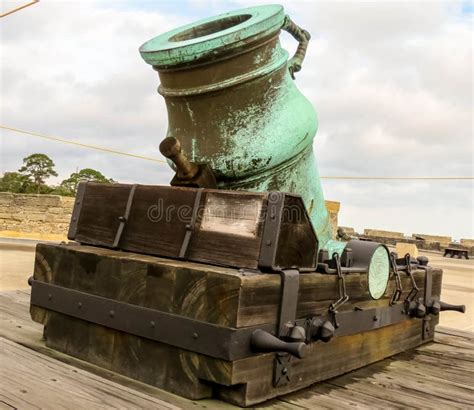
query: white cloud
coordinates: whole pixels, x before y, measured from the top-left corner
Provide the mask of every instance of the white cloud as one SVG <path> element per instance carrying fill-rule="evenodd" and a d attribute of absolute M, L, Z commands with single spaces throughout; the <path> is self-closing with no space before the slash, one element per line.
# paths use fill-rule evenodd
<path fill-rule="evenodd" d="M 316 107 L 320 123 L 315 145 L 321 175 L 386 175 L 467 176 L 473 174 L 472 97 L 473 90 L 472 14 L 463 13 L 462 2 L 282 1 L 295 22 L 311 32 L 312 38 L 303 70 L 297 75 L 297 85 Z M 0 24 L 2 48 L 0 117 L 3 124 L 159 158 L 158 143 L 166 133 L 167 121 L 164 100 L 156 93 L 159 77 L 139 56 L 138 47 L 145 41 L 163 32 L 201 17 L 255 4 L 251 2 L 83 2 L 46 0 L 1 20 Z M 375 227 L 404 231 L 449 234 L 455 237 L 473 237 L 473 186 L 471 182 L 406 182 L 328 181 L 323 184 L 327 198 L 341 201 L 341 223 L 358 228 Z M 77 167 L 94 167 L 117 180 L 147 183 L 167 183 L 172 173 L 160 164 L 109 155 L 44 141 L 3 131 L 1 139 L 1 171 L 18 169 L 23 157 L 33 152 L 45 152 L 54 159 L 61 177 L 65 177 Z M 292 52 L 297 44 L 288 34 L 282 34 L 282 44 Z"/>

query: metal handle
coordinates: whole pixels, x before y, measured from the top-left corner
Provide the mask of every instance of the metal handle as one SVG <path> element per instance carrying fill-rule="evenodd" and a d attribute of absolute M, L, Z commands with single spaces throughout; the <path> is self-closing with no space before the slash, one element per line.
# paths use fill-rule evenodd
<path fill-rule="evenodd" d="M 293 22 L 288 15 L 286 15 L 282 28 L 294 37 L 299 43 L 296 51 L 294 55 L 288 62 L 288 67 L 291 77 L 295 79 L 294 73 L 295 73 L 301 70 L 302 64 L 305 57 L 309 41 L 311 37 L 309 33 L 305 30 L 300 27 Z"/>
<path fill-rule="evenodd" d="M 465 309 L 465 305 L 454 305 L 450 304 L 440 301 L 439 303 L 440 307 L 440 311 L 456 311 L 461 313 L 465 313 L 466 307 Z"/>
<path fill-rule="evenodd" d="M 284 352 L 301 359 L 304 358 L 306 350 L 306 344 L 299 342 L 286 342 L 261 329 L 253 331 L 251 338 L 251 347 L 254 351 L 259 352 Z"/>

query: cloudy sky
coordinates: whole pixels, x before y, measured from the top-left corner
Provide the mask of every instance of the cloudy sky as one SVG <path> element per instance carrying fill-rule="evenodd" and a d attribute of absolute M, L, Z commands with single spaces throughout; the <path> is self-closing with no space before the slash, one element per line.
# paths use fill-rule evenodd
<path fill-rule="evenodd" d="M 280 1 L 295 22 L 310 31 L 312 38 L 304 67 L 297 77 L 297 85 L 316 107 L 320 124 L 314 145 L 321 175 L 330 176 L 473 176 L 473 125 L 472 121 L 473 71 L 472 37 L 473 31 L 473 7 L 470 1 L 397 1 L 313 1 Z M 243 7 L 261 4 L 266 1 L 65 1 L 45 0 L 0 20 L 1 40 L 1 81 L 0 124 L 146 156 L 159 157 L 158 144 L 166 132 L 167 117 L 163 98 L 156 93 L 159 77 L 139 56 L 138 48 L 143 42 L 165 31 L 201 18 Z M 341 202 L 340 223 L 357 229 L 374 228 L 413 233 L 447 234 L 457 238 L 473 238 L 473 181 L 407 181 L 323 180 L 325 198 Z M 166 166 L 148 161 L 112 155 L 0 130 L 0 172 L 18 170 L 24 157 L 35 152 L 47 153 L 55 162 L 59 177 L 49 182 L 59 182 L 77 169 L 92 167 L 121 182 L 164 184 L 170 180 L 171 173 Z M 282 33 L 283 46 L 293 52 L 296 43 L 288 36 Z M 2 1 L 3 11 L 27 1 Z"/>

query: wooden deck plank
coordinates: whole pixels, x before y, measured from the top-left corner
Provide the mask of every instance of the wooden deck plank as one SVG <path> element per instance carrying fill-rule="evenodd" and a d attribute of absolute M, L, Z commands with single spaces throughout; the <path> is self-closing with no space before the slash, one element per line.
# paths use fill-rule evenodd
<path fill-rule="evenodd" d="M 42 326 L 32 321 L 29 315 L 29 291 L 8 291 L 0 293 L 0 329 L 2 360 L 2 381 L 0 389 L 0 408 L 37 408 L 42 400 L 47 400 L 47 407 L 51 408 L 51 400 L 62 400 L 58 395 L 73 390 L 75 403 L 68 401 L 68 408 L 155 408 L 236 409 L 236 407 L 216 400 L 190 401 L 153 387 L 149 386 L 47 348 L 42 340 Z M 334 409 L 365 408 L 387 408 L 394 409 L 411 407 L 438 408 L 465 408 L 474 407 L 474 395 L 472 381 L 474 377 L 474 337 L 473 333 L 453 331 L 442 327 L 436 337 L 435 342 L 372 365 L 294 393 L 272 400 L 256 408 L 272 410 L 292 410 L 321 408 Z M 33 375 L 45 374 L 40 383 L 32 383 Z M 113 395 L 110 402 L 104 397 L 108 392 Z M 9 373 L 7 383 L 3 382 L 5 372 Z M 6 354 L 7 366 L 3 366 L 3 358 Z M 13 376 L 20 371 L 20 376 Z"/>
<path fill-rule="evenodd" d="M 289 404 L 301 406 L 306 409 L 313 409 L 317 408 L 332 409 L 377 408 L 384 408 L 401 409 L 406 408 L 389 399 L 375 398 L 369 394 L 348 389 L 337 387 L 328 382 L 323 382 L 317 384 L 302 391 L 289 394 L 280 398 L 280 400 L 288 402 Z"/>
<path fill-rule="evenodd" d="M 84 409 L 109 407 L 116 408 L 131 408 L 176 409 L 178 408 L 161 400 L 115 383 L 82 370 L 72 367 L 3 338 L 0 338 L 0 348 L 2 355 L 0 374 L 0 394 L 4 403 L 17 408 L 65 408 Z"/>
<path fill-rule="evenodd" d="M 0 293 L 0 337 L 4 338 L 41 354 L 69 365 L 74 368 L 84 370 L 102 378 L 115 382 L 130 389 L 139 391 L 145 394 L 159 398 L 180 408 L 188 408 L 191 406 L 195 409 L 235 409 L 235 407 L 219 401 L 212 400 L 191 401 L 154 387 L 145 384 L 75 358 L 46 347 L 42 336 L 43 326 L 31 320 L 29 313 L 29 291 L 5 291 Z M 2 400 L 0 397 L 0 405 Z"/>

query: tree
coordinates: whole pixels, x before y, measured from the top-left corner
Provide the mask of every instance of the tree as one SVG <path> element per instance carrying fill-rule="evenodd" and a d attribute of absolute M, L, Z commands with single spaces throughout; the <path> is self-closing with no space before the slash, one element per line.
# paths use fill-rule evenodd
<path fill-rule="evenodd" d="M 27 177 L 17 172 L 5 172 L 3 176 L 0 179 L 0 192 L 25 193 L 30 189 L 31 183 Z"/>
<path fill-rule="evenodd" d="M 76 172 L 72 173 L 69 178 L 62 181 L 59 187 L 59 191 L 63 192 L 63 195 L 69 193 L 69 195 L 74 195 L 77 189 L 77 185 L 82 181 L 90 181 L 106 183 L 111 183 L 115 181 L 106 177 L 100 172 L 96 170 L 90 168 L 86 168 Z"/>
<path fill-rule="evenodd" d="M 48 156 L 44 154 L 37 153 L 29 156 L 23 159 L 23 166 L 19 169 L 19 173 L 25 176 L 34 183 L 37 193 L 39 193 L 41 189 L 41 186 L 45 184 L 45 180 L 50 177 L 58 175 L 54 169 L 55 164 Z"/>

